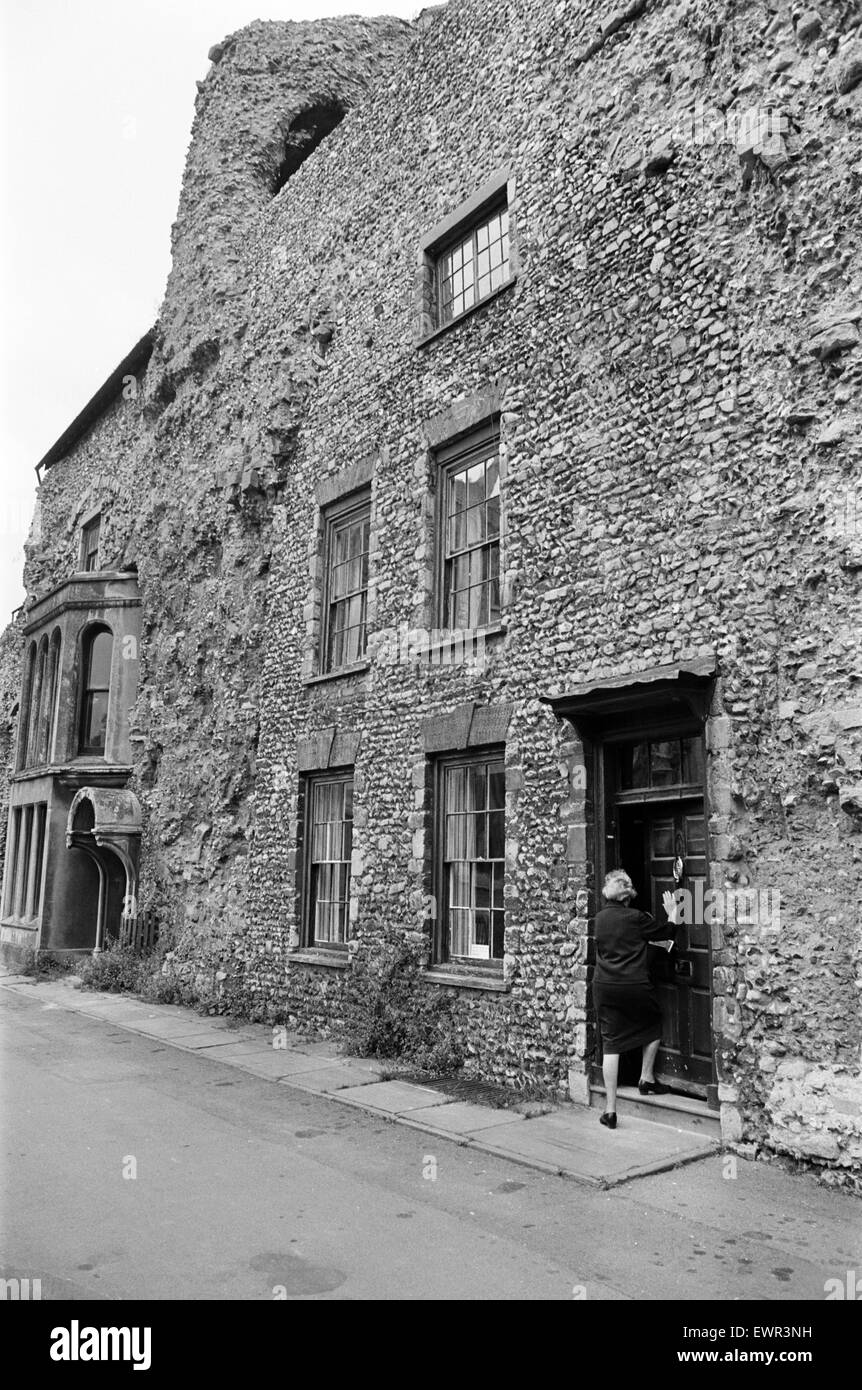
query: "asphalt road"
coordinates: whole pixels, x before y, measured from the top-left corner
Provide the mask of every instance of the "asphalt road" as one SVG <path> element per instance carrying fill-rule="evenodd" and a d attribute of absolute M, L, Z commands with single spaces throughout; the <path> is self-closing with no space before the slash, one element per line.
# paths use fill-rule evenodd
<path fill-rule="evenodd" d="M 861 1268 L 859 1201 L 759 1163 L 740 1163 L 736 1179 L 728 1182 L 719 1157 L 604 1192 L 531 1171 L 307 1094 L 42 1002 L 0 988 L 3 1035 L 3 1166 L 0 1276 L 42 1279 L 42 1299 L 529 1299 L 824 1299 L 824 1280 Z"/>

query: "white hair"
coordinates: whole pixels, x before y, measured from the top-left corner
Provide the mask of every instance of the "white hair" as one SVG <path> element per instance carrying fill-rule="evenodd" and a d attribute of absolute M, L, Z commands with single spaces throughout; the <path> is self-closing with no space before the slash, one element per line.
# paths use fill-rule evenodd
<path fill-rule="evenodd" d="M 630 877 L 624 870 L 618 869 L 609 872 L 606 876 L 602 891 L 603 897 L 610 902 L 620 902 L 624 903 L 633 900 L 636 896 L 636 891 Z"/>

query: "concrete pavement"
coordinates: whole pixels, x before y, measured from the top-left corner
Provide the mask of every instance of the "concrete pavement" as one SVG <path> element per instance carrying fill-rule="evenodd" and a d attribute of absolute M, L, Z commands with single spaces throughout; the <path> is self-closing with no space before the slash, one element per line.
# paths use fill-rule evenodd
<path fill-rule="evenodd" d="M 36 984 L 26 977 L 8 976 L 1 982 L 7 990 L 27 993 L 36 988 L 42 1001 L 148 1037 L 160 1038 L 168 1045 L 213 1057 L 222 1064 L 277 1083 L 287 1084 L 385 1117 L 432 1135 L 456 1139 L 460 1143 L 544 1171 L 603 1188 L 698 1160 L 718 1151 L 719 1145 L 711 1135 L 634 1116 L 621 1117 L 617 1131 L 611 1133 L 599 1125 L 597 1111 L 575 1106 L 557 1107 L 551 1114 L 529 1119 L 518 1112 L 456 1101 L 443 1091 L 388 1077 L 392 1063 L 341 1056 L 338 1044 L 309 1042 L 262 1025 L 245 1024 L 219 1017 L 202 1017 L 193 1010 L 179 1006 L 152 1006 L 130 997 L 80 990 L 68 978 Z"/>
<path fill-rule="evenodd" d="M 42 1278 L 44 1298 L 286 1299 L 379 1299 L 824 1300 L 825 1281 L 862 1268 L 859 1201 L 763 1164 L 739 1161 L 731 1172 L 722 1154 L 609 1187 L 572 1182 L 463 1142 L 461 1102 L 430 1100 L 411 1111 L 382 1107 L 378 1063 L 362 1063 L 368 1106 L 337 1101 L 323 1089 L 344 1064 L 327 1045 L 314 1045 L 266 1073 L 258 1044 L 267 1031 L 190 1017 L 183 1010 L 151 1008 L 121 997 L 82 999 L 92 1014 L 66 1007 L 60 985 L 8 984 L 0 992 L 4 1039 L 4 1185 L 0 1277 Z M 509 1119 L 505 1132 L 527 1136 L 539 1120 Z"/>

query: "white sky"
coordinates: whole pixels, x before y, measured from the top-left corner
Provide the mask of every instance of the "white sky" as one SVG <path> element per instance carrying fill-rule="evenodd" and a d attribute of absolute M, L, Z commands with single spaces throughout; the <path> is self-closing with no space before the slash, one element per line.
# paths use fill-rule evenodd
<path fill-rule="evenodd" d="M 23 547 L 35 499 L 35 465 L 156 317 L 168 275 L 170 226 L 175 218 L 196 93 L 195 82 L 208 72 L 207 49 L 227 34 L 257 18 L 301 20 L 343 13 L 417 15 L 427 0 L 138 0 L 132 5 L 110 0 L 0 0 L 0 383 L 0 629 L 22 599 Z"/>

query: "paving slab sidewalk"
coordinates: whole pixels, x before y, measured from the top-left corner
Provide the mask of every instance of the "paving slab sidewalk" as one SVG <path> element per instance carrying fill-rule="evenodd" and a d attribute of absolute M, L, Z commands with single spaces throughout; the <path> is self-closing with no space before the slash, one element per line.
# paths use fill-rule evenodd
<path fill-rule="evenodd" d="M 705 1158 L 721 1148 L 717 1140 L 698 1132 L 636 1117 L 625 1117 L 613 1133 L 599 1125 L 596 1110 L 565 1105 L 534 1119 L 518 1113 L 460 1101 L 431 1087 L 385 1077 L 392 1067 L 385 1062 L 344 1056 L 335 1043 L 288 1039 L 284 1031 L 262 1025 L 204 1016 L 178 1005 L 151 1005 L 134 998 L 81 990 L 68 980 L 42 981 L 8 973 L 0 976 L 0 987 L 33 995 L 47 1008 L 63 1008 L 236 1068 L 262 1079 L 321 1095 L 425 1132 L 508 1159 L 516 1163 L 603 1189 Z"/>

